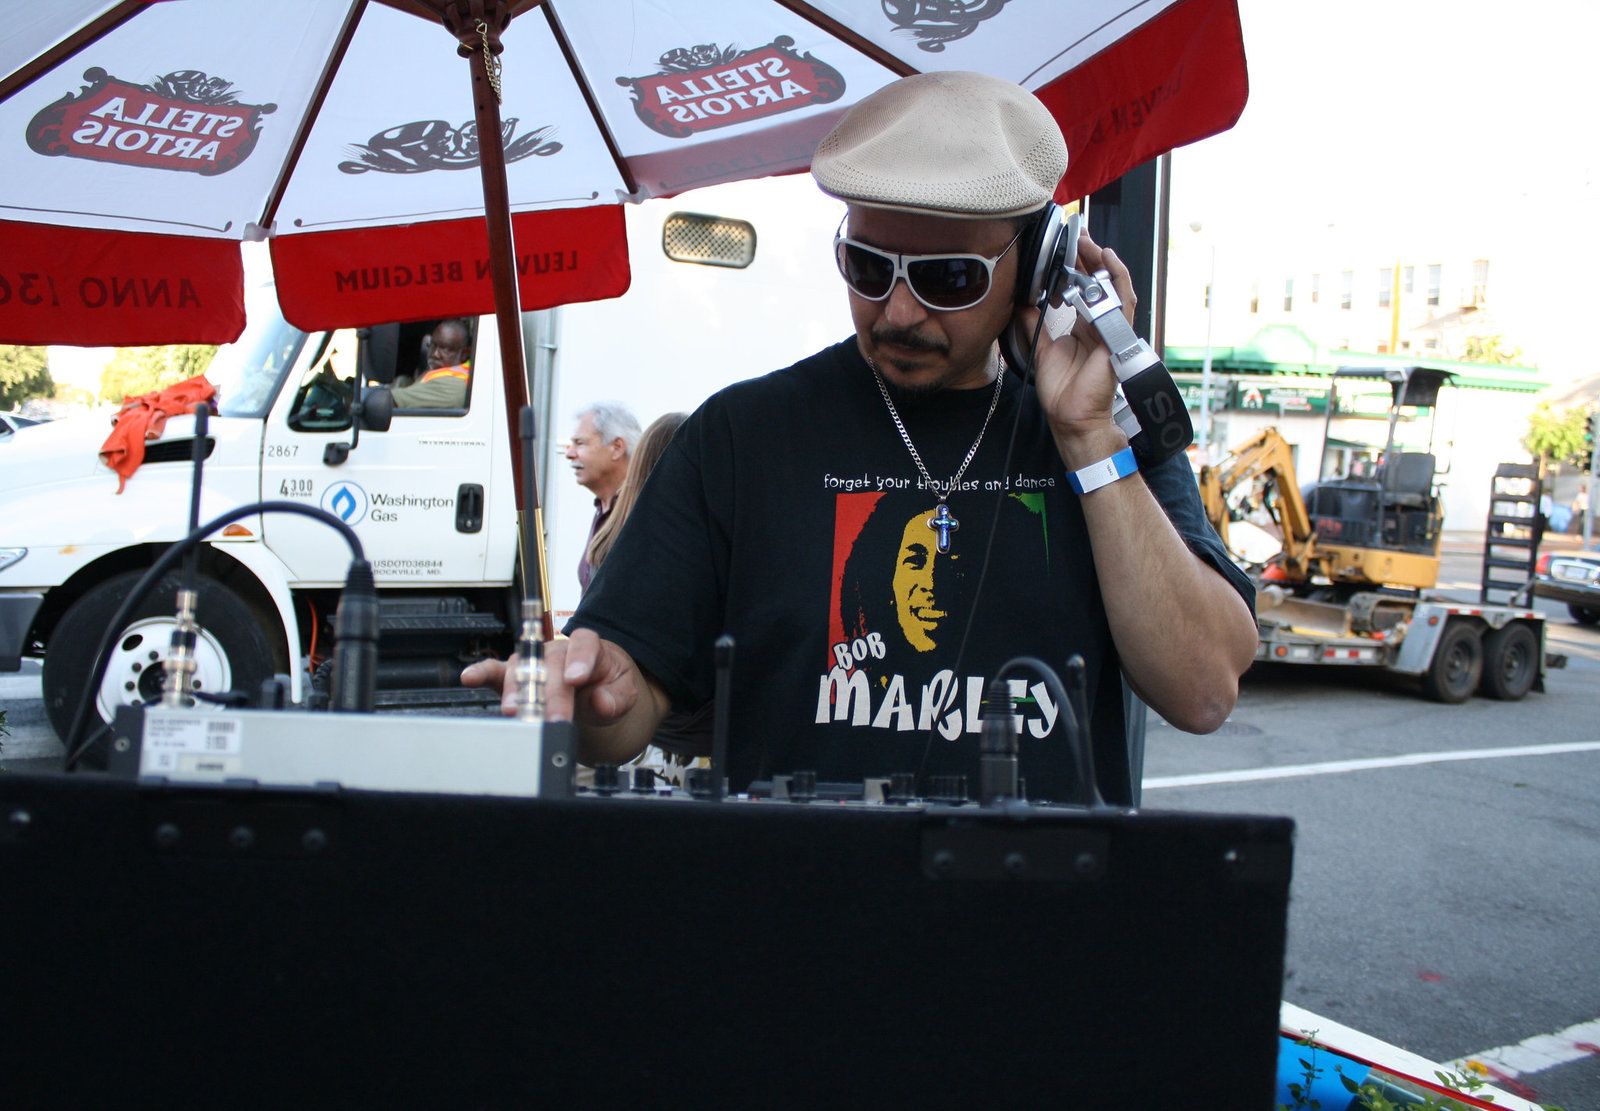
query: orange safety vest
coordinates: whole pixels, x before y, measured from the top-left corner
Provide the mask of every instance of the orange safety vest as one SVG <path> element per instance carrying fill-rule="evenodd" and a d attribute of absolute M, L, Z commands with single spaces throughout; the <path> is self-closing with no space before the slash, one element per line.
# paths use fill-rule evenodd
<path fill-rule="evenodd" d="M 465 381 L 469 380 L 469 373 L 466 366 L 458 366 L 443 368 L 431 371 L 423 376 L 418 382 L 419 384 L 445 377 L 450 377 Z"/>

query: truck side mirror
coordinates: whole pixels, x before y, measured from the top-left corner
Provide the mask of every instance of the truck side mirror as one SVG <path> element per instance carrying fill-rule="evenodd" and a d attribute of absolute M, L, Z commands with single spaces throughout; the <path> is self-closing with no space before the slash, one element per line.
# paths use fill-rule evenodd
<path fill-rule="evenodd" d="M 359 374 L 363 380 L 390 386 L 395 380 L 398 358 L 398 325 L 385 325 L 358 329 L 357 333 L 360 342 L 358 360 Z"/>
<path fill-rule="evenodd" d="M 360 419 L 361 427 L 367 430 L 377 432 L 385 432 L 390 428 L 393 411 L 393 397 L 388 385 L 367 386 L 361 393 Z"/>
<path fill-rule="evenodd" d="M 356 398 L 352 408 L 351 438 L 349 442 L 330 442 L 324 446 L 323 464 L 330 466 L 341 466 L 358 445 L 361 430 L 384 432 L 390 427 L 393 410 L 392 393 L 387 385 L 365 386 L 358 376 Z"/>

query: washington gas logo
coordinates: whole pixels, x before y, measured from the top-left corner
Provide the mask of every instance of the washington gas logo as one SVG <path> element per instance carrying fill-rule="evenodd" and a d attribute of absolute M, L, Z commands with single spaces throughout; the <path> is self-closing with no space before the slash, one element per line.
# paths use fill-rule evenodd
<path fill-rule="evenodd" d="M 174 71 L 144 86 L 119 80 L 96 66 L 83 72 L 89 85 L 77 94 L 70 94 L 38 112 L 29 124 L 26 137 L 30 148 L 42 155 L 76 157 L 121 164 L 213 175 L 224 173 L 243 162 L 253 150 L 259 136 L 261 116 L 276 110 L 276 104 L 251 105 L 239 103 L 230 82 L 196 70 Z"/>
<path fill-rule="evenodd" d="M 352 526 L 364 519 L 367 514 L 369 506 L 369 497 L 361 486 L 349 481 L 341 481 L 328 486 L 324 491 L 320 501 L 320 507 Z"/>

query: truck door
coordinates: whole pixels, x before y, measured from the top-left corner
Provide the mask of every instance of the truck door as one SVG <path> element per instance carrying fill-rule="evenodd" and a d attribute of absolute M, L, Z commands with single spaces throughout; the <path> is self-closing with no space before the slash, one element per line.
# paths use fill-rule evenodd
<path fill-rule="evenodd" d="M 359 343 L 355 330 L 345 329 L 312 338 L 318 347 L 296 383 L 284 389 L 268 420 L 263 446 L 262 497 L 319 506 L 356 528 L 380 586 L 476 585 L 484 582 L 488 531 L 485 521 L 495 394 L 491 380 L 475 390 L 470 356 L 433 381 L 464 385 L 463 397 L 424 392 L 428 408 L 400 405 L 400 391 L 389 431 L 361 430 L 347 454 L 338 446 L 352 444 L 351 405 L 355 392 Z M 290 568 L 298 585 L 341 584 L 349 564 L 343 543 L 332 529 L 300 515 L 274 514 L 264 524 L 266 543 Z M 428 335 L 427 325 L 408 325 L 372 348 L 398 360 L 402 384 L 429 374 L 415 337 Z"/>

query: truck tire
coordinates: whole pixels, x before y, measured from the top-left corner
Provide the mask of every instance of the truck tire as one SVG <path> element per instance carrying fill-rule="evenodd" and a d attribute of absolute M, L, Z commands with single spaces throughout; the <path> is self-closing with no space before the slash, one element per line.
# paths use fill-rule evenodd
<path fill-rule="evenodd" d="M 197 583 L 199 632 L 196 647 L 198 689 L 214 692 L 236 689 L 253 693 L 274 674 L 272 647 L 254 612 L 234 592 L 217 581 L 200 574 Z M 93 655 L 112 617 L 143 572 L 121 573 L 90 589 L 68 608 L 51 635 L 42 666 L 42 691 L 46 714 L 58 737 L 65 741 L 93 666 Z M 173 613 L 178 576 L 165 576 L 136 607 L 121 639 L 113 645 L 98 697 L 99 721 L 108 722 L 117 705 L 160 700 L 165 672 L 164 663 L 175 621 Z"/>
<path fill-rule="evenodd" d="M 1421 676 L 1422 689 L 1427 698 L 1446 703 L 1460 703 L 1469 698 L 1479 686 L 1483 670 L 1483 644 L 1477 629 L 1467 621 L 1451 621 L 1446 626 L 1428 669 Z"/>
<path fill-rule="evenodd" d="M 1568 607 L 1569 613 L 1573 620 L 1579 624 L 1592 626 L 1600 623 L 1600 607 L 1590 607 L 1569 603 Z"/>
<path fill-rule="evenodd" d="M 1489 698 L 1508 701 L 1520 700 L 1531 690 L 1538 675 L 1539 640 L 1533 630 L 1519 622 L 1513 622 L 1483 637 L 1483 668 L 1479 692 Z"/>

